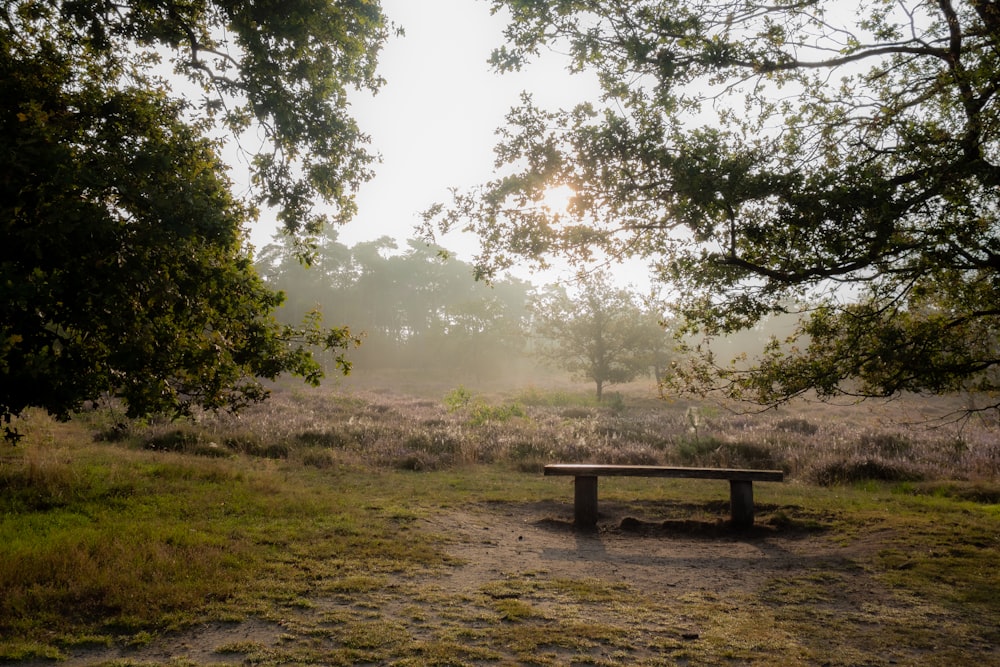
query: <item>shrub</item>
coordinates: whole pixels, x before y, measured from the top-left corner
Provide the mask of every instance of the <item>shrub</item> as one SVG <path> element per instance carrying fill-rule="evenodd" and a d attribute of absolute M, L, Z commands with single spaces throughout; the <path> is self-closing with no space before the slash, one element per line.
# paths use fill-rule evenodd
<path fill-rule="evenodd" d="M 223 444 L 229 449 L 236 453 L 244 454 L 252 456 L 258 456 L 260 451 L 265 447 L 262 438 L 254 433 L 250 432 L 245 433 L 231 434 L 223 439 Z"/>
<path fill-rule="evenodd" d="M 605 393 L 600 404 L 609 409 L 615 414 L 621 413 L 625 408 L 624 396 L 619 392 Z"/>
<path fill-rule="evenodd" d="M 402 453 L 391 462 L 391 466 L 398 469 L 418 472 L 436 470 L 442 467 L 442 461 L 441 457 L 425 451 L 411 451 Z"/>
<path fill-rule="evenodd" d="M 639 424 L 623 419 L 617 418 L 611 422 L 597 424 L 594 429 L 595 434 L 607 440 L 618 441 L 622 443 L 633 443 L 637 445 L 651 446 L 658 450 L 666 449 L 671 442 L 659 433 L 649 430 L 648 424 Z"/>
<path fill-rule="evenodd" d="M 722 455 L 726 461 L 719 464 L 728 467 L 735 467 L 769 469 L 777 469 L 782 467 L 776 459 L 772 450 L 765 446 L 753 443 L 738 442 L 736 443 L 726 443 L 722 448 Z"/>
<path fill-rule="evenodd" d="M 687 465 L 705 465 L 707 461 L 719 448 L 723 446 L 722 442 L 715 438 L 695 438 L 691 439 L 685 438 L 678 443 L 676 450 L 676 455 L 680 463 Z"/>
<path fill-rule="evenodd" d="M 210 442 L 196 445 L 189 450 L 188 453 L 198 456 L 202 456 L 212 458 L 224 458 L 230 456 L 231 453 L 217 443 L 213 442 Z"/>
<path fill-rule="evenodd" d="M 813 435 L 817 432 L 819 427 L 805 419 L 799 418 L 788 418 L 778 421 L 775 425 L 775 429 L 777 430 L 807 435 Z"/>
<path fill-rule="evenodd" d="M 273 459 L 288 459 L 290 449 L 287 443 L 281 442 L 266 442 L 259 436 L 249 433 L 242 433 L 227 437 L 224 441 L 225 446 L 233 451 L 253 457 Z"/>
<path fill-rule="evenodd" d="M 773 451 L 764 445 L 744 442 L 727 442 L 712 438 L 707 439 L 685 440 L 678 444 L 676 453 L 682 464 L 690 465 L 720 467 L 776 469 L 782 467 L 775 458 Z"/>
<path fill-rule="evenodd" d="M 539 473 L 543 472 L 546 461 L 539 459 L 522 459 L 517 461 L 516 462 L 514 467 L 518 472 L 527 473 Z"/>
<path fill-rule="evenodd" d="M 296 440 L 307 446 L 331 448 L 332 449 L 343 449 L 349 447 L 352 441 L 350 436 L 338 430 L 307 430 L 296 435 Z"/>
<path fill-rule="evenodd" d="M 128 439 L 136 433 L 136 429 L 131 421 L 124 420 L 116 422 L 108 427 L 102 428 L 95 433 L 94 438 L 94 442 L 108 442 L 113 443 L 122 442 Z"/>
<path fill-rule="evenodd" d="M 861 453 L 869 456 L 896 457 L 908 454 L 912 448 L 912 444 L 906 437 L 897 434 L 879 433 L 865 433 L 860 436 L 858 443 L 858 448 Z"/>
<path fill-rule="evenodd" d="M 325 450 L 312 450 L 304 453 L 301 460 L 303 465 L 323 470 L 335 467 L 336 461 L 331 453 Z"/>
<path fill-rule="evenodd" d="M 478 403 L 471 409 L 470 420 L 470 425 L 481 425 L 490 422 L 502 422 L 517 417 L 526 418 L 527 414 L 522 405 L 515 403 L 496 406 L 491 406 L 484 403 Z"/>
<path fill-rule="evenodd" d="M 404 449 L 427 452 L 437 455 L 453 455 L 460 449 L 460 442 L 456 439 L 447 434 L 417 432 L 409 435 L 404 440 L 403 445 Z"/>
<path fill-rule="evenodd" d="M 623 448 L 615 448 L 610 451 L 608 455 L 609 463 L 613 464 L 628 465 L 659 465 L 661 462 L 659 457 L 653 452 L 646 448 L 638 447 L 625 447 Z"/>
<path fill-rule="evenodd" d="M 262 458 L 275 459 L 287 459 L 290 453 L 290 449 L 287 443 L 281 442 L 276 443 L 271 443 L 264 447 L 260 455 Z"/>
<path fill-rule="evenodd" d="M 446 394 L 443 400 L 445 405 L 451 413 L 467 408 L 472 401 L 473 397 L 472 393 L 464 387 L 460 385 Z"/>
<path fill-rule="evenodd" d="M 831 486 L 841 484 L 851 484 L 866 481 L 888 481 L 892 482 L 919 481 L 923 479 L 924 475 L 911 466 L 903 463 L 868 457 L 864 458 L 842 459 L 829 462 L 812 470 L 810 476 L 814 482 L 823 486 Z"/>
<path fill-rule="evenodd" d="M 544 458 L 551 455 L 550 449 L 551 443 L 547 443 L 536 441 L 519 440 L 510 444 L 508 448 L 508 456 L 511 460 L 518 461 L 535 458 Z"/>
<path fill-rule="evenodd" d="M 201 432 L 190 428 L 179 428 L 164 433 L 152 434 L 146 438 L 143 445 L 145 449 L 176 452 L 186 452 L 190 451 L 203 442 L 203 436 Z"/>

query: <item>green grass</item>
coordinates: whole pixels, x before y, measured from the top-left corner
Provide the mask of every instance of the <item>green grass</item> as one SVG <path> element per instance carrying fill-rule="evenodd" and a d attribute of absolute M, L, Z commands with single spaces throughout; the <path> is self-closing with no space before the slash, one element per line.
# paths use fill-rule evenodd
<path fill-rule="evenodd" d="M 522 448 L 526 456 L 545 458 L 554 438 L 606 437 L 594 447 L 631 447 L 611 434 L 632 433 L 663 456 L 708 456 L 719 451 L 757 453 L 770 436 L 751 442 L 744 427 L 738 440 L 702 438 L 713 447 L 693 447 L 689 435 L 652 432 L 644 413 L 627 425 L 621 415 L 604 415 L 611 423 L 592 425 L 601 413 L 527 413 L 514 419 L 455 428 L 442 404 L 336 399 L 325 421 L 317 417 L 328 404 L 310 394 L 281 418 L 265 413 L 242 432 L 230 423 L 136 428 L 127 439 L 93 442 L 91 434 L 102 429 L 98 415 L 63 425 L 32 415 L 21 447 L 0 449 L 0 661 L 58 659 L 87 647 L 141 647 L 196 627 L 235 627 L 248 619 L 274 629 L 269 640 L 220 639 L 214 650 L 259 665 L 639 664 L 881 664 L 888 661 L 944 665 L 996 659 L 1000 635 L 1000 512 L 996 483 L 988 479 L 911 481 L 862 480 L 823 488 L 793 473 L 788 483 L 756 485 L 759 549 L 771 548 L 767 535 L 782 535 L 786 549 L 796 549 L 796 539 L 817 538 L 852 555 L 813 562 L 807 558 L 792 572 L 775 572 L 729 596 L 710 590 L 644 589 L 620 578 L 510 571 L 471 589 L 454 590 L 442 583 L 461 562 L 449 555 L 457 537 L 422 521 L 470 505 L 488 514 L 528 503 L 570 504 L 570 484 L 519 470 L 513 443 L 539 443 Z M 601 503 L 652 526 L 665 518 L 711 542 L 725 515 L 726 482 L 611 478 L 601 481 Z M 475 450 L 461 461 L 418 472 L 402 469 L 386 452 L 403 442 L 429 450 L 448 442 L 444 434 Z M 891 450 L 913 463 L 922 446 L 918 437 L 897 438 Z"/>
<path fill-rule="evenodd" d="M 306 468 L 291 470 L 259 460 L 212 460 L 159 452 L 136 451 L 113 445 L 81 445 L 42 451 L 29 446 L 0 463 L 0 633 L 9 639 L 0 656 L 13 657 L 55 635 L 63 645 L 71 635 L 87 634 L 101 640 L 146 631 L 161 632 L 231 615 L 234 606 L 248 613 L 274 613 L 274 607 L 298 604 L 316 590 L 315 581 L 322 574 L 331 575 L 332 589 L 354 594 L 379 587 L 386 574 L 445 564 L 440 548 L 428 536 L 407 529 L 419 508 L 409 505 L 404 512 L 397 504 L 401 497 L 380 498 L 376 488 L 398 488 L 401 474 L 377 473 L 325 475 Z M 54 650 L 49 647 L 30 651 L 38 656 Z"/>

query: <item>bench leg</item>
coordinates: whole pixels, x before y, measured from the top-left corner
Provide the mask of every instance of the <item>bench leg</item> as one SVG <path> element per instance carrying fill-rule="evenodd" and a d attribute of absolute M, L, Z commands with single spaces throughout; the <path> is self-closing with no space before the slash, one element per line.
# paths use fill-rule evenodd
<path fill-rule="evenodd" d="M 739 528 L 744 528 L 752 526 L 754 522 L 754 507 L 752 481 L 734 480 L 730 480 L 731 504 L 731 521 L 733 526 Z"/>
<path fill-rule="evenodd" d="M 598 516 L 597 501 L 598 478 L 594 476 L 576 476 L 574 483 L 574 521 L 577 526 L 596 526 Z"/>

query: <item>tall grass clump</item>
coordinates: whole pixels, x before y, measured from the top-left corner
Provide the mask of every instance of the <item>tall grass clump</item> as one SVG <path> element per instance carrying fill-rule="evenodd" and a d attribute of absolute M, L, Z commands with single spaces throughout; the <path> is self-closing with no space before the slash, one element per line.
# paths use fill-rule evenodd
<path fill-rule="evenodd" d="M 383 453 L 384 459 L 376 462 L 401 469 L 414 471 L 435 470 L 452 466 L 458 462 L 461 451 L 461 441 L 445 433 L 413 431 L 401 441 L 399 450 L 388 450 Z"/>
<path fill-rule="evenodd" d="M 836 458 L 815 467 L 810 471 L 809 480 L 822 486 L 853 484 L 868 481 L 901 482 L 908 481 L 918 481 L 924 479 L 924 473 L 916 467 L 905 462 L 876 457 L 859 457 L 855 458 Z"/>
<path fill-rule="evenodd" d="M 855 484 L 868 481 L 889 482 L 919 481 L 929 474 L 930 463 L 926 456 L 927 447 L 923 458 L 911 438 L 896 432 L 867 429 L 854 432 L 846 430 L 825 450 L 816 451 L 805 470 L 805 476 L 809 481 L 824 486 Z"/>
<path fill-rule="evenodd" d="M 783 461 L 779 460 L 778 453 L 764 443 L 721 440 L 717 438 L 705 438 L 703 439 L 683 439 L 678 443 L 674 453 L 675 462 L 683 465 L 699 467 L 753 468 L 764 469 L 779 469 L 783 467 Z"/>
<path fill-rule="evenodd" d="M 806 419 L 800 417 L 780 418 L 774 425 L 775 430 L 809 436 L 815 435 L 819 429 L 818 425 Z"/>
<path fill-rule="evenodd" d="M 29 450 L 19 459 L 0 463 L 0 582 L 0 636 L 32 636 L 40 631 L 55 632 L 82 626 L 98 634 L 163 624 L 231 594 L 240 579 L 248 558 L 240 541 L 198 530 L 180 516 L 164 511 L 162 486 L 152 467 L 142 468 L 142 455 L 120 450 L 112 460 L 83 446 L 82 452 Z M 195 485 L 201 471 L 191 475 Z"/>

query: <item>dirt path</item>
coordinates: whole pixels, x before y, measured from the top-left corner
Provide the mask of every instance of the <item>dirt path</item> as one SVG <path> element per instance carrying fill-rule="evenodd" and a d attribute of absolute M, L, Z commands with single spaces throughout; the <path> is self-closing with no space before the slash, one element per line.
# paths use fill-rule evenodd
<path fill-rule="evenodd" d="M 625 583 L 645 592 L 666 589 L 689 591 L 708 590 L 717 593 L 749 591 L 783 572 L 812 569 L 855 557 L 868 548 L 838 546 L 816 532 L 758 526 L 748 531 L 732 533 L 724 523 L 685 521 L 648 522 L 631 518 L 626 509 L 609 502 L 602 506 L 604 517 L 595 531 L 575 531 L 568 505 L 557 503 L 503 504 L 466 511 L 454 511 L 426 521 L 431 531 L 457 537 L 448 550 L 466 563 L 448 575 L 455 589 L 471 590 L 490 580 L 519 573 L 538 572 L 553 578 L 596 578 Z"/>

